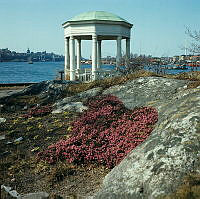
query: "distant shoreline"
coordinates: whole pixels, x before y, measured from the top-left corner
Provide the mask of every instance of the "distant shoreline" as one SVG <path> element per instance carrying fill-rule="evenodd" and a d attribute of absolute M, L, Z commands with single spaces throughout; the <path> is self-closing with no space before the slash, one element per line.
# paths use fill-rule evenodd
<path fill-rule="evenodd" d="M 1 59 L 0 63 L 10 62 L 8 63 L 13 62 L 27 62 L 28 64 L 28 61 L 27 60 L 21 61 L 23 60 L 18 60 L 6 61 L 2 61 Z M 65 62 L 63 61 L 32 61 L 35 62 Z"/>

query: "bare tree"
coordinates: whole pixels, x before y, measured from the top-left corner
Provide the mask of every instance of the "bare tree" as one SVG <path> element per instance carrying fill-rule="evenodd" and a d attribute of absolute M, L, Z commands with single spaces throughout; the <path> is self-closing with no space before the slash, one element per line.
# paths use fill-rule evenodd
<path fill-rule="evenodd" d="M 191 44 L 190 42 L 190 47 L 187 48 L 190 52 L 199 54 L 200 52 L 200 31 L 194 30 L 193 32 L 190 28 L 186 27 L 186 33 L 192 40 Z"/>
<path fill-rule="evenodd" d="M 144 55 L 137 56 L 137 54 L 131 54 L 129 59 L 125 54 L 121 59 L 120 62 L 121 67 L 118 67 L 117 70 L 118 71 L 123 74 L 126 75 L 142 69 L 144 69 L 145 66 L 149 65 L 150 61 L 150 56 L 146 56 Z"/>

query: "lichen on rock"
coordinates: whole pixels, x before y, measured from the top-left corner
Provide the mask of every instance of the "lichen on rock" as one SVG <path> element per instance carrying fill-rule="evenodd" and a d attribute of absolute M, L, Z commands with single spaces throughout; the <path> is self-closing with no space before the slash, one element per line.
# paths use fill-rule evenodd
<path fill-rule="evenodd" d="M 162 197 L 174 192 L 183 182 L 184 177 L 191 173 L 195 172 L 200 173 L 200 151 L 200 93 L 199 89 L 185 90 L 184 86 L 186 85 L 187 81 L 183 80 L 177 80 L 154 77 L 148 77 L 131 81 L 119 87 L 114 87 L 105 91 L 105 93 L 111 92 L 118 97 L 129 107 L 144 105 L 150 101 L 155 101 L 152 106 L 156 107 L 159 112 L 159 120 L 154 130 L 147 140 L 130 152 L 126 158 L 105 177 L 101 190 L 92 197 L 96 199 L 104 198 L 108 198 L 112 199 L 117 198 L 124 198 L 145 199 Z"/>

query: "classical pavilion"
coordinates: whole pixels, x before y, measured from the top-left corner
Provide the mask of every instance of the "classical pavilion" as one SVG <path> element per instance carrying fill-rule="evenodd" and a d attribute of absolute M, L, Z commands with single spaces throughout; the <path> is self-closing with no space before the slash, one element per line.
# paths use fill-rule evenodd
<path fill-rule="evenodd" d="M 65 78 L 69 76 L 72 81 L 77 79 L 77 78 L 83 81 L 89 80 L 92 81 L 97 79 L 100 73 L 101 57 L 101 45 L 103 40 L 116 40 L 117 47 L 116 58 L 116 64 L 118 67 L 122 54 L 121 42 L 124 38 L 126 41 L 126 56 L 129 57 L 130 55 L 130 35 L 131 29 L 133 25 L 128 22 L 124 19 L 114 14 L 102 11 L 94 11 L 92 12 L 87 12 L 76 16 L 64 23 L 62 25 L 64 29 L 65 53 L 65 70 L 64 68 Z M 92 40 L 92 67 L 89 73 L 89 78 L 88 80 L 86 72 L 83 77 L 83 72 L 81 72 L 81 40 Z M 75 41 L 76 43 L 76 48 L 77 52 L 75 52 Z"/>

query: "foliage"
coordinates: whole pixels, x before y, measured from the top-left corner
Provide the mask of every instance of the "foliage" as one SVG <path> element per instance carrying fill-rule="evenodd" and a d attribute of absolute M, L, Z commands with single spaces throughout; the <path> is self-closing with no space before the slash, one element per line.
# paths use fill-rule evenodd
<path fill-rule="evenodd" d="M 52 106 L 48 105 L 44 105 L 46 106 L 36 106 L 30 109 L 27 114 L 24 114 L 25 119 L 26 118 L 35 117 L 43 116 L 48 114 L 52 112 Z"/>
<path fill-rule="evenodd" d="M 53 163 L 57 161 L 66 159 L 70 163 L 75 163 L 79 164 L 88 163 L 94 163 L 106 165 L 108 168 L 112 168 L 122 160 L 130 151 L 147 138 L 153 129 L 153 125 L 157 122 L 158 116 L 157 111 L 153 108 L 148 107 L 138 108 L 132 111 L 125 108 L 122 102 L 117 97 L 109 95 L 104 96 L 100 96 L 95 99 L 91 99 L 84 103 L 90 108 L 82 114 L 79 119 L 75 120 L 71 125 L 72 125 L 71 137 L 66 140 L 62 140 L 48 147 L 48 149 L 42 152 L 38 153 L 38 158 L 48 161 L 49 163 Z"/>

